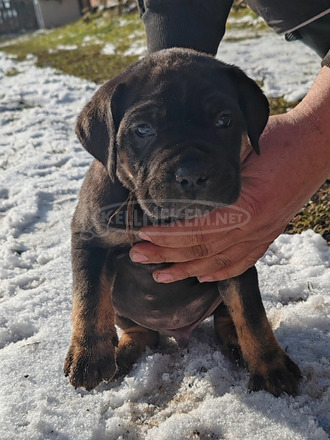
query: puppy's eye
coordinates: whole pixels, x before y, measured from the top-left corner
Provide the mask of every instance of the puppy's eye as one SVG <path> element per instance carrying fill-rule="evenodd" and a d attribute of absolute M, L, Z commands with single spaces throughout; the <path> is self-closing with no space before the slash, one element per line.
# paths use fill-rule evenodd
<path fill-rule="evenodd" d="M 153 127 L 148 124 L 141 124 L 137 126 L 135 131 L 138 136 L 140 137 L 144 137 L 153 136 L 156 134 L 154 129 L 153 128 Z"/>
<path fill-rule="evenodd" d="M 217 115 L 215 119 L 215 126 L 220 129 L 229 127 L 231 124 L 231 120 L 230 115 L 222 114 L 218 115 Z"/>

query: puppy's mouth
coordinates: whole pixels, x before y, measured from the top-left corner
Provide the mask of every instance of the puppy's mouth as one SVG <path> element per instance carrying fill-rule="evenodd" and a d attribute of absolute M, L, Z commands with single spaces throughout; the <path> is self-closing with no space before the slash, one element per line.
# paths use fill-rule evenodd
<path fill-rule="evenodd" d="M 173 222 L 189 220 L 207 215 L 216 208 L 228 206 L 228 204 L 205 201 L 200 201 L 188 199 L 182 200 L 173 199 L 157 200 L 150 198 L 139 198 L 138 195 L 132 192 L 127 200 L 121 203 L 105 206 L 98 214 L 102 223 L 108 230 L 111 229 L 126 231 L 133 231 L 152 224 L 157 225 L 166 225 Z"/>
<path fill-rule="evenodd" d="M 206 215 L 216 208 L 228 206 L 226 203 L 205 201 L 200 200 L 182 199 L 176 200 L 178 199 L 154 200 L 151 199 L 147 200 L 139 200 L 139 204 L 154 224 L 164 223 L 165 224 L 178 220 L 188 220 Z"/>

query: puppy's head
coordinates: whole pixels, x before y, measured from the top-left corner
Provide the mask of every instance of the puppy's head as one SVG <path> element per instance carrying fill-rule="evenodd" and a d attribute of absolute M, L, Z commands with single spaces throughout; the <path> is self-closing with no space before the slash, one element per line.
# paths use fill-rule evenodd
<path fill-rule="evenodd" d="M 153 54 L 136 63 L 100 88 L 78 117 L 76 132 L 83 146 L 106 167 L 111 179 L 118 178 L 125 187 L 134 192 L 140 205 L 150 218 L 175 218 L 200 214 L 216 206 L 232 204 L 237 200 L 240 190 L 240 155 L 249 139 L 255 151 L 259 154 L 258 140 L 267 122 L 269 111 L 268 102 L 257 84 L 236 67 L 225 64 L 210 57 L 191 50 L 179 49 L 168 49 Z"/>

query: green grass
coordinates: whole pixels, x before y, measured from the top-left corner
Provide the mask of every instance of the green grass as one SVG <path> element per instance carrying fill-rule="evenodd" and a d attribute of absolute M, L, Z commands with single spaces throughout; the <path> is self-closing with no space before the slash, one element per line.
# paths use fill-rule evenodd
<path fill-rule="evenodd" d="M 327 180 L 298 214 L 294 218 L 288 225 L 285 232 L 288 233 L 298 233 L 307 229 L 313 229 L 315 232 L 320 233 L 330 244 L 330 230 L 329 217 L 330 195 L 330 180 Z"/>
<path fill-rule="evenodd" d="M 129 65 L 137 61 L 138 57 L 134 56 L 122 56 L 117 54 L 111 55 L 105 55 L 101 54 L 102 46 L 88 46 L 72 50 L 64 50 L 50 54 L 44 50 L 39 50 L 37 54 L 38 57 L 37 66 L 42 67 L 52 67 L 65 73 L 81 77 L 95 82 L 101 84 L 118 74 Z"/>
<path fill-rule="evenodd" d="M 25 60 L 29 53 L 37 57 L 36 65 L 40 67 L 53 67 L 63 72 L 91 80 L 97 83 L 102 83 L 116 75 L 129 65 L 138 60 L 137 56 L 125 55 L 125 51 L 130 48 L 133 40 L 130 35 L 136 35 L 135 40 L 140 40 L 144 44 L 144 33 L 143 26 L 137 14 L 129 14 L 120 17 L 108 11 L 101 13 L 89 14 L 75 23 L 48 31 L 32 33 L 0 45 L 1 50 L 15 56 L 18 61 Z M 100 52 L 107 43 L 111 43 L 115 48 L 115 53 L 111 55 L 105 55 Z"/>
<path fill-rule="evenodd" d="M 257 15 L 251 10 L 246 7 L 241 6 L 237 7 L 233 6 L 229 14 L 228 19 L 226 23 L 226 32 L 224 38 L 226 42 L 236 42 L 245 40 L 247 38 L 253 38 L 257 39 L 268 30 L 269 32 L 269 28 L 263 20 L 259 19 Z"/>
<path fill-rule="evenodd" d="M 286 101 L 283 97 L 277 97 L 275 98 L 268 98 L 269 102 L 270 110 L 270 114 L 273 115 L 285 113 L 296 106 L 299 102 L 300 101 L 290 102 Z"/>
<path fill-rule="evenodd" d="M 113 12 L 105 11 L 101 13 L 89 13 L 83 18 L 69 25 L 48 31 L 31 33 L 19 38 L 6 41 L 1 37 L 0 49 L 14 56 L 18 61 L 26 59 L 27 55 L 32 54 L 37 57 L 36 65 L 40 67 L 52 67 L 66 73 L 90 80 L 100 84 L 116 75 L 129 65 L 136 61 L 138 57 L 124 54 L 134 42 L 140 41 L 142 46 L 145 42 L 143 26 L 137 14 L 127 14 L 120 17 Z M 310 228 L 321 234 L 330 242 L 330 235 L 328 217 L 328 208 L 330 199 L 329 180 L 319 190 L 287 227 L 286 232 L 291 233 L 296 233 Z M 238 8 L 231 11 L 227 30 L 255 30 L 252 23 L 236 23 L 235 19 L 238 19 L 248 14 L 255 18 L 254 14 L 245 8 Z M 283 97 L 269 99 L 272 114 L 284 113 L 297 104 L 286 102 Z M 111 55 L 105 55 L 101 53 L 103 48 L 107 42 L 115 46 L 115 53 Z M 12 68 L 6 75 L 17 75 L 18 71 Z M 265 24 L 257 23 L 257 31 L 266 28 Z M 77 48 L 63 50 L 58 46 L 74 46 Z"/>
<path fill-rule="evenodd" d="M 15 76 L 19 74 L 19 71 L 15 68 L 13 68 L 11 69 L 7 71 L 6 70 L 6 75 L 9 76 Z"/>

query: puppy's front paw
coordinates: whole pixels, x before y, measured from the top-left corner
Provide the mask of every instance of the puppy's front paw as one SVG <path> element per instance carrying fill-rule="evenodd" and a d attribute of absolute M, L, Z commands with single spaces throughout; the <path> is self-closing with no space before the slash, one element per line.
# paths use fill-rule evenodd
<path fill-rule="evenodd" d="M 270 362 L 266 362 L 264 361 L 260 363 L 260 370 L 251 374 L 251 375 L 248 387 L 250 391 L 258 391 L 264 389 L 277 397 L 284 393 L 291 395 L 296 394 L 299 382 L 302 377 L 299 367 L 282 351 Z"/>
<path fill-rule="evenodd" d="M 94 388 L 102 382 L 111 380 L 114 376 L 117 370 L 115 351 L 114 347 L 117 343 L 116 335 L 112 337 L 109 335 L 101 337 L 88 337 L 88 342 L 86 342 L 87 338 L 80 340 L 73 338 L 64 365 L 64 372 L 65 376 L 69 376 L 70 382 L 75 388 L 82 387 L 88 391 Z"/>

